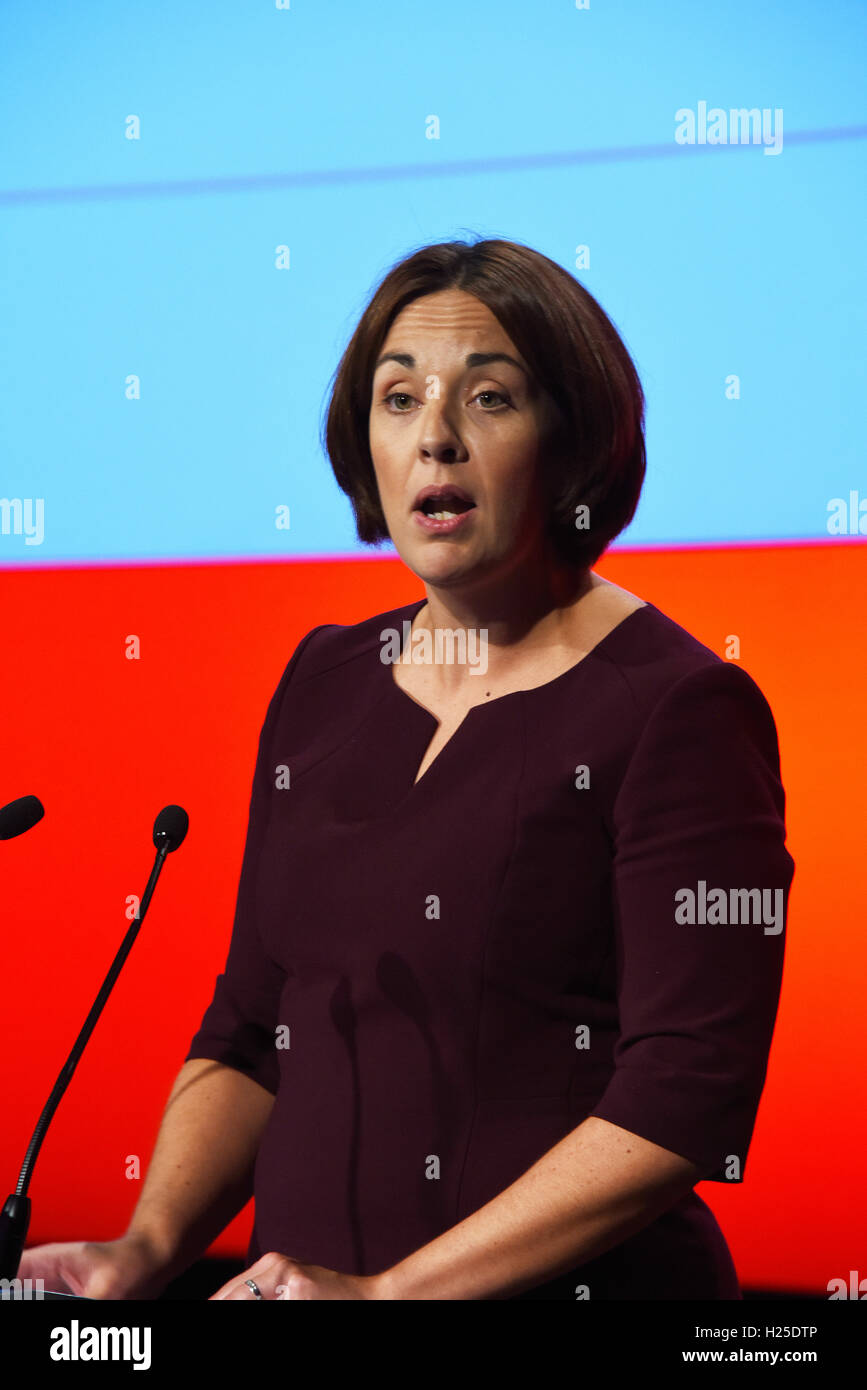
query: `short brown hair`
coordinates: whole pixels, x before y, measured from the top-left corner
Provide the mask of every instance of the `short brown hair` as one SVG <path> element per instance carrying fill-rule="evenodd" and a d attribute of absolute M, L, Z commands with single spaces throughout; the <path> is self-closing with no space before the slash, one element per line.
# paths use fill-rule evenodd
<path fill-rule="evenodd" d="M 421 247 L 395 264 L 378 286 L 360 320 L 334 374 L 322 442 L 339 486 L 351 500 L 359 540 L 374 545 L 389 539 L 369 446 L 369 419 L 375 363 L 394 318 L 414 299 L 443 290 L 460 289 L 475 296 L 490 309 L 517 347 L 537 381 L 553 399 L 560 417 L 543 464 L 549 507 L 547 532 L 564 562 L 590 568 L 635 514 L 645 474 L 644 396 L 637 370 L 615 327 L 593 296 L 564 268 L 536 250 L 514 241 L 489 240 L 447 242 Z M 589 529 L 576 528 L 576 508 L 583 503 L 589 508 Z"/>

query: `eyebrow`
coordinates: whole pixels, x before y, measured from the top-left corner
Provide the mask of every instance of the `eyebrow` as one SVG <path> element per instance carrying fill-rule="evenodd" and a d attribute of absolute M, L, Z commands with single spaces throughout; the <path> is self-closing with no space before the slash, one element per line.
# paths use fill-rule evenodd
<path fill-rule="evenodd" d="M 514 358 L 508 354 L 500 352 L 493 353 L 470 353 L 465 360 L 465 368 L 470 369 L 487 365 L 490 363 L 500 361 L 507 362 L 526 374 L 526 368 Z M 374 368 L 374 372 L 383 364 L 388 361 L 394 361 L 409 369 L 414 369 L 416 365 L 415 358 L 410 354 L 402 352 L 390 352 L 382 355 L 377 361 Z"/>

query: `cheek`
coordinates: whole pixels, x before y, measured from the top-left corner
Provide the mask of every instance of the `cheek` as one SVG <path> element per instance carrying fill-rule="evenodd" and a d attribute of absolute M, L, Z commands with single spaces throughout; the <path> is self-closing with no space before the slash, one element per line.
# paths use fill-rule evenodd
<path fill-rule="evenodd" d="M 537 477 L 532 467 L 523 467 L 506 474 L 500 474 L 489 492 L 489 510 L 493 515 L 495 529 L 513 533 L 519 530 L 523 531 L 532 520 L 544 512 L 544 500 L 541 494 Z"/>
<path fill-rule="evenodd" d="M 380 458 L 384 460 L 388 458 L 390 449 L 393 445 L 392 432 L 387 428 L 387 423 L 375 408 L 370 413 L 368 424 L 368 441 L 371 452 L 377 462 Z"/>
<path fill-rule="evenodd" d="M 529 500 L 538 496 L 539 470 L 536 439 L 529 439 L 518 446 L 502 451 L 493 474 L 499 502 L 510 511 L 523 510 Z"/>
<path fill-rule="evenodd" d="M 394 470 L 387 439 L 383 437 L 375 422 L 370 425 L 368 437 L 368 444 L 375 473 L 379 484 L 381 488 L 388 486 L 389 478 L 393 476 Z"/>
<path fill-rule="evenodd" d="M 394 417 L 386 414 L 376 407 L 371 410 L 368 425 L 368 437 L 371 448 L 386 456 L 390 453 L 396 453 L 401 447 L 406 448 L 406 441 L 401 439 L 400 432 L 395 426 L 396 422 Z"/>
<path fill-rule="evenodd" d="M 372 452 L 374 463 L 374 472 L 380 504 L 388 522 L 392 525 L 403 508 L 404 482 L 402 477 L 396 469 L 390 465 L 388 459 L 380 452 L 376 454 Z"/>

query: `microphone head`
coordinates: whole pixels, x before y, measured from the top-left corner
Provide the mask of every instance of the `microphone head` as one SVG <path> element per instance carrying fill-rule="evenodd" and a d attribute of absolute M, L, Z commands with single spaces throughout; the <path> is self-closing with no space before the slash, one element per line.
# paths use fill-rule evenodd
<path fill-rule="evenodd" d="M 39 798 L 33 795 L 27 795 L 10 802 L 0 810 L 0 839 L 11 839 L 29 830 L 44 816 L 44 808 Z"/>
<path fill-rule="evenodd" d="M 167 852 L 173 852 L 181 845 L 187 833 L 189 822 L 188 814 L 182 807 L 175 805 L 168 805 L 161 810 L 154 824 L 153 841 L 157 849 L 165 848 Z"/>

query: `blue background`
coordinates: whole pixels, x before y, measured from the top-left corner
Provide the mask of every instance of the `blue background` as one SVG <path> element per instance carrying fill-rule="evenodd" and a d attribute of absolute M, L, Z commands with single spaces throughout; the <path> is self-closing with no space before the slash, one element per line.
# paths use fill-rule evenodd
<path fill-rule="evenodd" d="M 0 534 L 0 565 L 122 560 L 383 554 L 362 546 L 318 441 L 330 378 L 371 292 L 393 262 L 423 243 L 484 234 L 526 242 L 573 271 L 613 318 L 636 362 L 647 396 L 648 477 L 637 517 L 617 545 L 672 545 L 827 536 L 828 500 L 867 486 L 862 429 L 865 367 L 865 7 L 862 3 L 602 4 L 539 3 L 359 5 L 352 0 L 243 3 L 37 6 L 7 1 L 0 9 L 0 497 L 45 498 L 45 538 L 40 547 Z M 698 106 L 783 108 L 783 152 L 766 156 L 760 146 L 678 146 L 674 112 Z M 141 376 L 141 400 L 125 399 L 125 378 Z M 575 246 L 590 245 L 590 269 L 575 269 Z M 275 529 L 275 507 L 290 506 L 291 529 Z M 141 118 L 141 139 L 125 139 L 127 115 Z M 728 374 L 740 376 L 741 399 L 725 398 Z M 277 247 L 290 246 L 291 269 L 275 269 Z M 440 117 L 441 139 L 424 138 L 429 115 Z"/>

